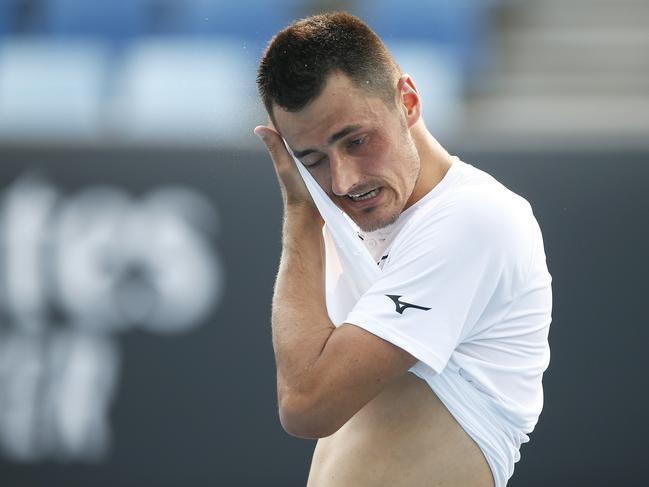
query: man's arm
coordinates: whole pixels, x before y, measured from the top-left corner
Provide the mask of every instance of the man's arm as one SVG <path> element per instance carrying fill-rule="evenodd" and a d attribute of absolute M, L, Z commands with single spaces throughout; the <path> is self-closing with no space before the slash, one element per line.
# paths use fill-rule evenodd
<path fill-rule="evenodd" d="M 407 371 L 417 361 L 413 356 L 396 346 L 356 326 L 344 324 L 337 328 L 331 323 L 326 310 L 324 282 L 324 257 L 321 218 L 279 134 L 268 127 L 258 127 L 255 131 L 266 144 L 276 169 L 284 201 L 284 213 L 282 254 L 273 297 L 272 316 L 272 330 L 277 372 L 278 396 L 281 422 L 286 431 L 297 436 L 312 437 L 326 437 L 336 431 L 390 382 Z"/>

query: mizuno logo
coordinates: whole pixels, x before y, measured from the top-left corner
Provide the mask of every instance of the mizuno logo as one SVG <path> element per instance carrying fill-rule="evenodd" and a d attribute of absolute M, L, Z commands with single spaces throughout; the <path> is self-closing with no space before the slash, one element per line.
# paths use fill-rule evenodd
<path fill-rule="evenodd" d="M 417 305 L 405 302 L 400 300 L 401 295 L 385 295 L 394 301 L 396 308 L 396 312 L 403 315 L 404 310 L 408 308 L 412 308 L 421 310 L 426 311 L 432 309 L 430 308 Z"/>

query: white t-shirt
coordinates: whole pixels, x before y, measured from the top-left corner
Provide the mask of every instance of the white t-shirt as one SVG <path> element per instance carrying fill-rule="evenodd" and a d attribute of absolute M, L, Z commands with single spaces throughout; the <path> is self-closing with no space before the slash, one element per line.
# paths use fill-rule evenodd
<path fill-rule="evenodd" d="M 361 297 L 348 305 L 347 315 L 334 311 L 335 287 L 340 278 L 332 239 L 325 238 L 327 253 L 327 298 L 330 314 L 336 324 L 349 323 L 361 327 L 407 351 L 420 361 L 410 370 L 426 381 L 455 418 L 481 448 L 492 470 L 496 487 L 504 486 L 513 473 L 515 463 L 520 458 L 519 449 L 535 426 L 543 405 L 542 375 L 549 363 L 548 333 L 552 308 L 551 277 L 547 269 L 541 232 L 528 202 L 484 172 L 455 158 L 446 175 L 427 195 L 402 213 L 397 221 L 388 228 L 360 235 L 375 261 L 382 270 L 381 275 Z"/>

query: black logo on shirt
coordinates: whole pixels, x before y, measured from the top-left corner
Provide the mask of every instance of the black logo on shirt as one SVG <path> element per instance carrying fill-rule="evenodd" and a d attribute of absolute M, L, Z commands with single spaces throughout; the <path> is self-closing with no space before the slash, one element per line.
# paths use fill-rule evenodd
<path fill-rule="evenodd" d="M 405 302 L 400 300 L 401 295 L 385 295 L 394 301 L 396 308 L 396 312 L 402 315 L 405 309 L 410 308 L 419 309 L 425 311 L 432 309 L 430 308 L 417 305 Z"/>

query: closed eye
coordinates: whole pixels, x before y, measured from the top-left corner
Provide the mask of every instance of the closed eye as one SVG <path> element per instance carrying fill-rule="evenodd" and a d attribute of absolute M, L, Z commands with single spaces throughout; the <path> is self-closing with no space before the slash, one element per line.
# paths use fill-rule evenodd
<path fill-rule="evenodd" d="M 303 162 L 303 165 L 307 168 L 312 168 L 317 166 L 323 162 L 327 159 L 326 155 L 325 157 L 321 157 L 321 158 L 314 161 Z"/>
<path fill-rule="evenodd" d="M 352 140 L 349 142 L 349 146 L 352 147 L 356 146 L 360 146 L 364 144 L 366 137 L 367 136 L 363 136 Z"/>

